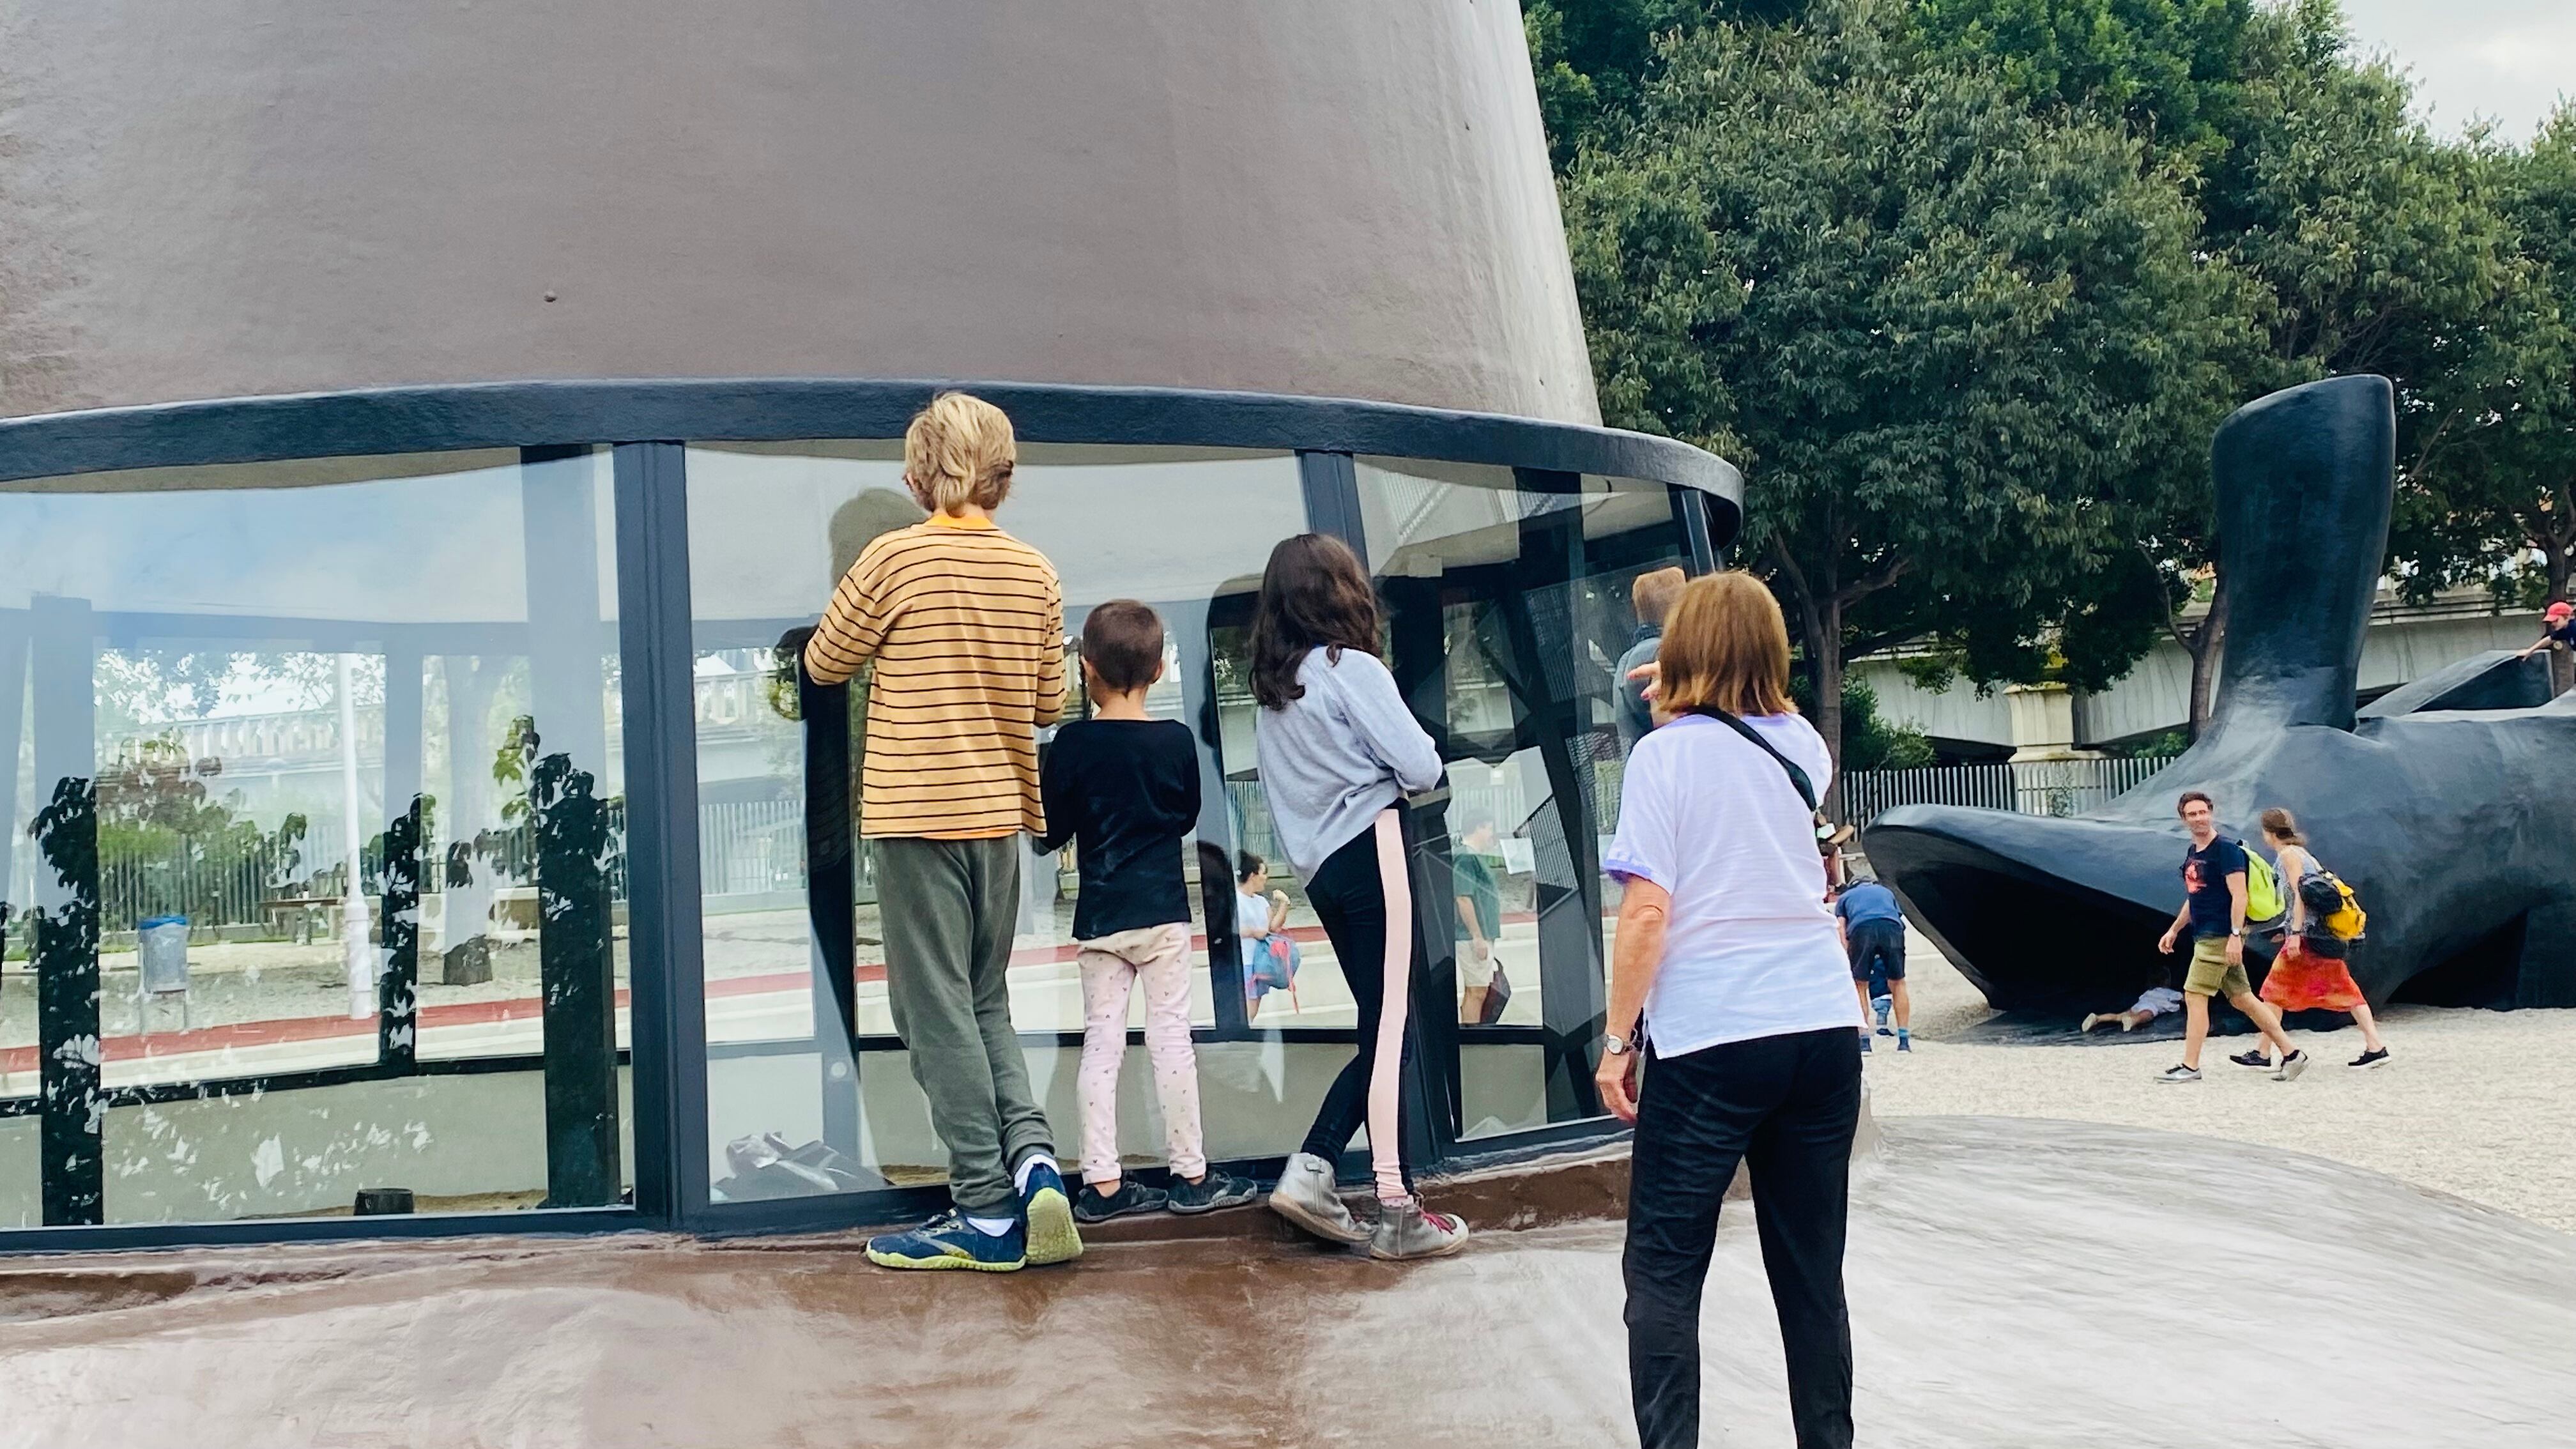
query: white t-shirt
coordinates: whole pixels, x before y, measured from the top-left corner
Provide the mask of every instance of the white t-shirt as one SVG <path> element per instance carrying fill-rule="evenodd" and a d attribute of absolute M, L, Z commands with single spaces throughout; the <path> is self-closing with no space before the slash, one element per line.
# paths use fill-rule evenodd
<path fill-rule="evenodd" d="M 2144 1012 L 2152 1017 L 2180 1010 L 2183 1004 L 2181 992 L 2163 986 L 2144 990 L 2130 1009 L 2134 1012 Z"/>
<path fill-rule="evenodd" d="M 1270 905 L 1266 898 L 1237 890 L 1237 928 L 1243 965 L 1254 965 L 1265 943 L 1257 934 L 1266 932 L 1270 919 Z"/>
<path fill-rule="evenodd" d="M 1739 1040 L 1857 1025 L 1860 1009 L 1825 893 L 1811 813 L 1776 760 L 1718 720 L 1685 714 L 1642 738 L 1625 766 L 1619 828 L 1603 863 L 1612 874 L 1651 881 L 1673 896 L 1663 959 L 1645 1009 L 1655 1053 L 1668 1058 Z M 1832 762 L 1821 738 L 1802 716 L 1749 717 L 1747 723 L 1806 773 L 1819 793 L 1829 787 Z"/>

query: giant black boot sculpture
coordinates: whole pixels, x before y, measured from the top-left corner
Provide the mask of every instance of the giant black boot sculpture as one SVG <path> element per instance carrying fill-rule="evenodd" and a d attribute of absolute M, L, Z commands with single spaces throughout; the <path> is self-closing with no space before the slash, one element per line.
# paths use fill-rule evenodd
<path fill-rule="evenodd" d="M 2154 943 L 2180 903 L 2185 836 L 2173 808 L 2183 790 L 2208 791 L 2226 832 L 2258 842 L 2257 812 L 2275 804 L 2294 811 L 2320 859 L 2353 885 L 2369 912 L 2369 930 L 2349 964 L 2374 1003 L 2413 983 L 2409 997 L 2472 1005 L 2576 1005 L 2576 693 L 2550 704 L 2539 663 L 2500 653 L 2465 662 L 2357 713 L 2354 681 L 2383 558 L 2393 491 L 2394 412 L 2390 384 L 2378 377 L 2343 377 L 2280 392 L 2243 407 L 2217 432 L 2212 458 L 2231 617 L 2211 722 L 2203 737 L 2169 767 L 2092 816 L 2061 820 L 1958 807 L 1910 806 L 1884 813 L 1864 836 L 1867 855 L 1929 937 L 2000 1009 L 2114 1010 L 2169 966 L 2178 985 L 2183 957 L 2159 957 Z M 2247 963 L 2260 970 L 2271 947 L 2259 943 Z"/>

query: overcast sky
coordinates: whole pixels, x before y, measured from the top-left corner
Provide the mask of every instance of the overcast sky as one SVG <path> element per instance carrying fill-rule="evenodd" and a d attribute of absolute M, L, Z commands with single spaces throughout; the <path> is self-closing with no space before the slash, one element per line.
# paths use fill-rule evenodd
<path fill-rule="evenodd" d="M 2477 116 L 2495 119 L 2508 139 L 2527 140 L 2563 90 L 2576 96 L 2576 0 L 2341 0 L 2361 48 L 2386 53 L 2413 74 L 2418 109 L 2444 134 L 2456 134 Z"/>

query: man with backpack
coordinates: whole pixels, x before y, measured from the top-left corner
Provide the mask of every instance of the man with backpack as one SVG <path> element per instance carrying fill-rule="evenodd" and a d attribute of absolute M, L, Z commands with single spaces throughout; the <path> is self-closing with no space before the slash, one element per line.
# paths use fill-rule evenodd
<path fill-rule="evenodd" d="M 2268 921 L 2282 914 L 2278 883 L 2268 863 L 2237 841 L 2218 834 L 2211 796 L 2196 790 L 2182 794 L 2177 808 L 2192 840 L 2182 870 L 2187 900 L 2159 942 L 2159 951 L 2170 955 L 2187 932 L 2193 949 L 2184 987 L 2186 1034 L 2183 1061 L 2157 1077 L 2164 1084 L 2201 1081 L 2199 1061 L 2209 1028 L 2209 998 L 2219 994 L 2256 1023 L 2278 1056 L 2274 1080 L 2293 1081 L 2310 1064 L 2307 1054 L 2293 1046 L 2283 1032 L 2278 1014 L 2256 996 L 2242 961 L 2247 920 Z"/>

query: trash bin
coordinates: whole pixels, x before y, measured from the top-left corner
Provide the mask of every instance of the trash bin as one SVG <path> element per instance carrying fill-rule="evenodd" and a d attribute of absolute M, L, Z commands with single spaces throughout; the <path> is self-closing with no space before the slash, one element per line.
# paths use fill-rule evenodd
<path fill-rule="evenodd" d="M 188 946 L 189 942 L 189 921 L 184 915 L 165 915 L 146 919 L 138 923 L 138 944 L 141 993 L 148 995 L 184 994 L 189 988 Z"/>

